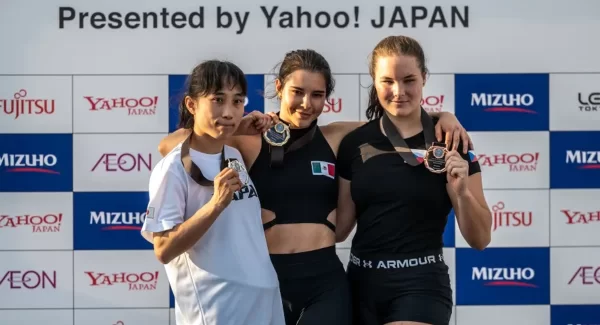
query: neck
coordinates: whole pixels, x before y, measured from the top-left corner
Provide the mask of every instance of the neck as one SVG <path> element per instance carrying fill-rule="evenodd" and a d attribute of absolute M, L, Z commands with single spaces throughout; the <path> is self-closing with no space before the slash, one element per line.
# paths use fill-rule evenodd
<path fill-rule="evenodd" d="M 190 147 L 195 150 L 208 154 L 216 154 L 221 153 L 226 140 L 218 140 L 206 133 L 194 128 L 193 131 L 192 140 L 190 144 Z"/>
<path fill-rule="evenodd" d="M 388 114 L 390 119 L 400 134 L 404 138 L 408 138 L 413 136 L 424 130 L 421 121 L 421 109 L 419 109 L 407 116 L 393 116 L 384 111 L 384 114 Z"/>

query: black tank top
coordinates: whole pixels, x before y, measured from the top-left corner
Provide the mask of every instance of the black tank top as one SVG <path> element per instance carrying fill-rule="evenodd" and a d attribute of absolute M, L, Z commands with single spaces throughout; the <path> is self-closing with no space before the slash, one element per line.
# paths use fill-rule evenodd
<path fill-rule="evenodd" d="M 265 230 L 276 224 L 313 223 L 326 225 L 335 232 L 335 226 L 326 219 L 329 213 L 336 208 L 338 190 L 335 169 L 335 156 L 324 136 L 317 125 L 317 127 L 312 140 L 300 148 L 285 154 L 282 166 L 271 167 L 270 145 L 261 137 L 262 143 L 260 152 L 249 172 L 259 197 L 261 208 L 275 212 L 275 219 L 263 225 Z M 283 148 L 286 149 L 296 140 L 308 132 L 310 128 L 304 129 L 291 129 L 290 139 Z"/>

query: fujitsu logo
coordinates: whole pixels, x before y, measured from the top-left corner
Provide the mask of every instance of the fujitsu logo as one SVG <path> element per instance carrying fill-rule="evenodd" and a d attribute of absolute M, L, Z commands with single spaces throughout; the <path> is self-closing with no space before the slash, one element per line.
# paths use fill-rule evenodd
<path fill-rule="evenodd" d="M 519 226 L 527 227 L 531 226 L 533 217 L 533 213 L 530 211 L 505 211 L 505 205 L 502 200 L 492 207 L 493 215 L 493 226 L 492 230 L 495 231 L 499 227 L 521 227 Z"/>
<path fill-rule="evenodd" d="M 114 109 L 125 109 L 128 115 L 155 115 L 159 97 L 157 96 L 150 97 L 132 98 L 121 97 L 113 98 L 87 96 L 83 96 L 90 105 L 90 111 L 110 111 Z"/>
<path fill-rule="evenodd" d="M 156 290 L 159 275 L 159 271 L 151 272 L 144 272 L 140 273 L 128 272 L 113 273 L 109 274 L 101 272 L 94 272 L 88 271 L 84 273 L 90 278 L 90 286 L 95 287 L 105 286 L 124 285 L 128 288 L 129 291 L 143 291 Z"/>
<path fill-rule="evenodd" d="M 57 288 L 57 271 L 21 270 L 9 270 L 0 279 L 0 287 L 4 286 L 8 286 L 9 289 L 26 289 L 31 290 L 36 289 Z"/>
<path fill-rule="evenodd" d="M 478 156 L 478 160 L 481 166 L 494 167 L 500 165 L 509 167 L 509 171 L 514 172 L 525 172 L 536 171 L 539 158 L 539 151 L 534 153 L 510 154 L 506 153 L 489 155 L 481 154 Z"/>
<path fill-rule="evenodd" d="M 55 213 L 57 214 L 34 215 L 26 214 L 13 216 L 9 215 L 0 215 L 0 228 L 31 227 L 32 233 L 39 233 L 60 232 L 63 215 L 62 213 Z"/>
<path fill-rule="evenodd" d="M 566 224 L 586 224 L 594 222 L 600 222 L 600 211 L 583 212 L 566 209 L 562 209 L 561 212 L 567 217 Z"/>
<path fill-rule="evenodd" d="M 55 100 L 51 99 L 38 99 L 26 98 L 28 94 L 27 90 L 21 89 L 13 95 L 13 99 L 4 99 L 0 98 L 0 108 L 8 115 L 14 115 L 14 120 L 24 115 L 44 115 L 42 114 L 50 115 L 55 112 Z"/>

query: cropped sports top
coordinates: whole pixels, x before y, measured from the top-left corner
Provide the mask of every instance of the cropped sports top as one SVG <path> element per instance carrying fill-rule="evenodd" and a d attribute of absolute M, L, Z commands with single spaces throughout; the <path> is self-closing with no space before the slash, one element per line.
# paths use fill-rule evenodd
<path fill-rule="evenodd" d="M 337 207 L 337 198 L 338 188 L 335 170 L 335 156 L 332 150 L 315 121 L 311 127 L 303 129 L 290 129 L 290 140 L 284 145 L 284 149 L 288 148 L 292 143 L 310 131 L 312 126 L 316 128 L 312 140 L 296 150 L 285 153 L 282 166 L 271 166 L 271 146 L 263 138 L 260 152 L 249 172 L 258 194 L 262 208 L 275 212 L 275 219 L 262 225 L 265 230 L 277 224 L 314 223 L 327 225 L 331 230 L 335 231 L 335 226 L 327 220 L 329 213 Z"/>

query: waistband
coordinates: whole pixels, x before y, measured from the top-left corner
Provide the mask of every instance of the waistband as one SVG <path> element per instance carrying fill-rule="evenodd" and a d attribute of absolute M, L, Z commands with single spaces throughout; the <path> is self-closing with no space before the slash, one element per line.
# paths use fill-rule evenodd
<path fill-rule="evenodd" d="M 313 276 L 319 274 L 330 272 L 339 268 L 343 270 L 343 266 L 336 252 L 335 245 L 315 250 L 297 253 L 283 254 L 270 254 L 271 261 L 277 273 L 279 278 L 295 278 Z"/>
<path fill-rule="evenodd" d="M 440 263 L 444 263 L 443 249 L 436 249 L 410 254 L 383 254 L 379 253 L 375 254 L 358 254 L 353 251 L 350 252 L 349 263 L 348 262 L 349 267 L 356 267 L 366 269 L 404 269 L 436 264 Z"/>

